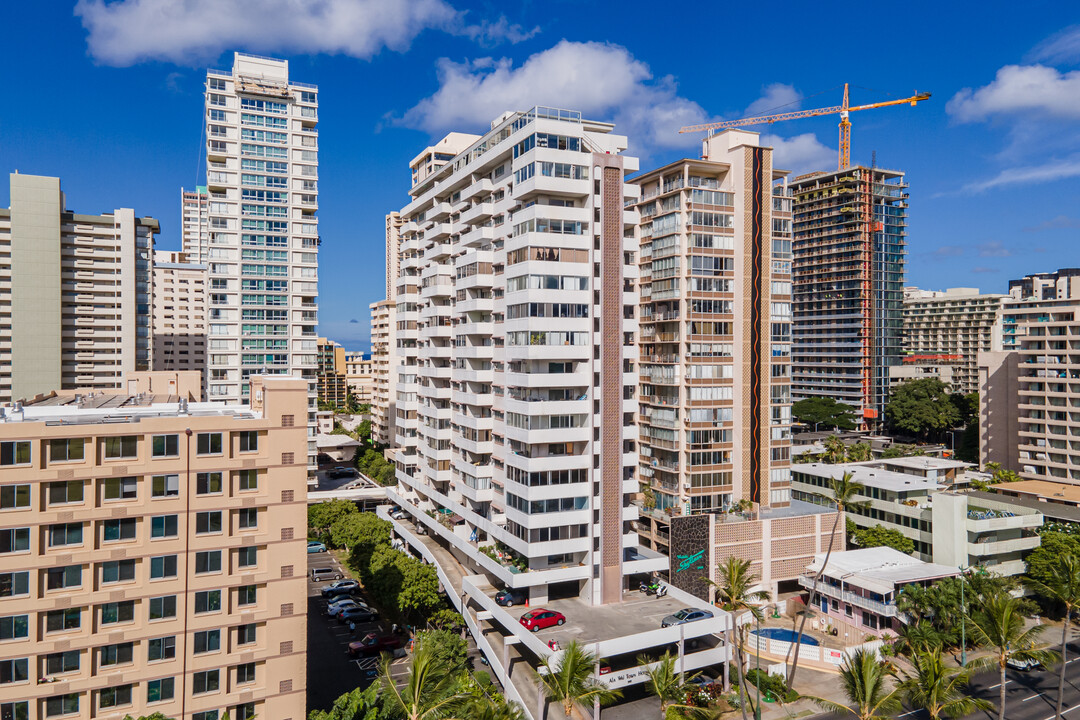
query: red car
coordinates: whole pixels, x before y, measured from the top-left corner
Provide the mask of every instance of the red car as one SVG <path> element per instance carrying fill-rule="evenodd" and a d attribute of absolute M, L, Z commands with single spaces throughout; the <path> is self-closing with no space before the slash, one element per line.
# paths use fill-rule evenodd
<path fill-rule="evenodd" d="M 385 651 L 392 651 L 403 646 L 403 641 L 401 637 L 393 635 L 379 635 L 375 633 L 369 633 L 360 640 L 350 643 L 348 647 L 348 655 L 355 657 L 359 656 L 364 657 L 380 654 Z"/>
<path fill-rule="evenodd" d="M 557 625 L 560 626 L 566 622 L 566 618 L 562 613 L 541 608 L 537 608 L 525 613 L 520 619 L 520 623 L 526 628 L 534 632 Z"/>

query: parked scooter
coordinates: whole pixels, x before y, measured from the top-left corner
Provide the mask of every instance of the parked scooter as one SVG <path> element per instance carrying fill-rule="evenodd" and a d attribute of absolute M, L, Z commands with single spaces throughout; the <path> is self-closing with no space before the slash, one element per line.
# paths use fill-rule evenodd
<path fill-rule="evenodd" d="M 654 580 L 648 583 L 642 582 L 639 587 L 639 592 L 643 592 L 647 595 L 654 595 L 658 598 L 663 597 L 667 594 L 667 585 L 658 580 Z"/>

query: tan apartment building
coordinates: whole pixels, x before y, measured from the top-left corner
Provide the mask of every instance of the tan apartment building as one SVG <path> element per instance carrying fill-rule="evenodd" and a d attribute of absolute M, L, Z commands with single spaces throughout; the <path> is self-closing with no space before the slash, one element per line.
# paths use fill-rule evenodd
<path fill-rule="evenodd" d="M 0 696 L 3 717 L 18 720 L 139 716 L 158 712 L 177 720 L 218 720 L 226 711 L 237 720 L 303 720 L 305 713 L 306 599 L 306 382 L 292 378 L 254 378 L 250 406 L 228 406 L 190 401 L 201 389 L 196 373 L 148 373 L 131 381 L 136 394 L 54 393 L 4 408 L 0 420 Z"/>
<path fill-rule="evenodd" d="M 370 404 L 373 398 L 374 386 L 373 364 L 371 354 L 355 351 L 345 351 L 345 372 L 347 391 L 352 393 L 356 397 L 358 404 Z"/>
<path fill-rule="evenodd" d="M 943 291 L 930 291 L 908 286 L 904 290 L 902 356 L 900 365 L 890 366 L 893 385 L 909 380 L 935 377 L 950 385 L 952 391 L 967 394 L 978 391 L 979 386 L 978 357 L 980 352 L 1000 352 L 1002 348 L 1002 301 L 1009 296 L 1001 294 L 984 294 L 975 288 L 950 288 Z"/>
<path fill-rule="evenodd" d="M 402 359 L 396 344 L 395 333 L 397 322 L 397 304 L 392 295 L 390 299 L 371 304 L 371 365 L 373 378 L 371 404 L 372 437 L 377 444 L 390 445 L 394 442 L 396 426 L 395 419 L 398 372 Z M 405 325 L 412 324 L 411 330 L 415 333 L 416 320 L 406 320 Z"/>
<path fill-rule="evenodd" d="M 59 178 L 14 173 L 10 177 L 10 209 L 0 209 L 0 403 L 21 399 L 59 388 L 117 389 L 127 372 L 151 369 L 151 305 L 152 247 L 159 225 L 153 217 L 138 218 L 132 209 L 117 209 L 112 214 L 88 215 L 68 211 Z"/>
<path fill-rule="evenodd" d="M 190 261 L 192 257 L 183 252 L 155 251 L 154 258 L 152 291 L 152 329 L 153 345 L 152 364 L 155 371 L 199 371 L 205 385 L 207 368 L 207 265 Z"/>
<path fill-rule="evenodd" d="M 318 399 L 320 403 L 328 403 L 341 407 L 345 406 L 347 399 L 347 393 L 345 359 L 345 349 L 337 343 L 326 338 L 318 338 L 318 370 L 317 377 Z"/>
<path fill-rule="evenodd" d="M 772 148 L 761 146 L 757 132 L 729 131 L 705 139 L 702 159 L 677 161 L 633 179 L 641 187 L 639 235 L 640 243 L 639 475 L 645 498 L 642 515 L 635 524 L 646 545 L 671 555 L 671 583 L 704 597 L 707 589 L 698 576 L 714 579 L 715 565 L 730 554 L 754 561 L 754 571 L 770 588 L 785 580 L 794 582 L 831 528 L 832 512 L 790 499 L 791 267 L 791 198 L 784 171 L 772 168 Z"/>

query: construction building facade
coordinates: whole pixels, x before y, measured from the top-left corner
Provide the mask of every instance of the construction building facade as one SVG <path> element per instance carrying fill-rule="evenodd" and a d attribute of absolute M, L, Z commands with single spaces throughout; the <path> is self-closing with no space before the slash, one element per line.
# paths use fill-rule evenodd
<path fill-rule="evenodd" d="M 891 367 L 901 364 L 903 289 L 906 249 L 907 187 L 902 172 L 854 165 L 838 171 L 813 173 L 798 177 L 789 184 L 794 194 L 793 241 L 793 315 L 792 398 L 796 401 L 810 397 L 831 397 L 853 406 L 863 429 L 879 427 L 889 395 Z"/>

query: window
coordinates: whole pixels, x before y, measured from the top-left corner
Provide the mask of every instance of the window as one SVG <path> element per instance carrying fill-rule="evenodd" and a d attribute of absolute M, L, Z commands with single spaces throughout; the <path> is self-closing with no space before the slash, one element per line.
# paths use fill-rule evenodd
<path fill-rule="evenodd" d="M 163 515 L 161 516 L 153 516 L 151 519 L 151 538 L 161 538 L 176 537 L 178 534 L 178 515 Z"/>
<path fill-rule="evenodd" d="M 239 433 L 239 452 L 256 452 L 258 449 L 258 431 L 245 431 Z"/>
<path fill-rule="evenodd" d="M 220 648 L 220 629 L 212 629 L 214 630 L 201 631 L 194 633 L 194 653 L 197 654 L 218 651 Z"/>
<path fill-rule="evenodd" d="M 256 490 L 258 487 L 258 474 L 256 470 L 243 470 L 237 472 L 237 486 L 240 491 Z"/>
<path fill-rule="evenodd" d="M 218 691 L 219 687 L 219 679 L 220 671 L 216 669 L 194 673 L 192 680 L 192 694 L 199 694 Z"/>
<path fill-rule="evenodd" d="M 49 547 L 57 547 L 71 545 L 80 545 L 83 541 L 83 527 L 82 523 L 50 524 L 48 531 L 48 543 Z"/>
<path fill-rule="evenodd" d="M 219 715 L 217 710 L 208 710 L 210 711 L 205 711 L 193 713 L 192 720 L 219 720 Z M 5 717 L 3 720 L 7 720 Z M 21 719 L 25 720 L 25 718 Z"/>
<path fill-rule="evenodd" d="M 74 503 L 79 503 L 83 502 L 84 496 L 84 486 L 83 481 L 68 481 L 66 482 L 53 482 L 48 484 L 48 504 L 52 505 Z"/>
<path fill-rule="evenodd" d="M 197 436 L 197 455 L 203 455 L 222 454 L 222 433 L 199 433 Z"/>
<path fill-rule="evenodd" d="M 241 586 L 237 588 L 237 602 L 238 606 L 252 605 L 257 603 L 257 586 L 253 585 L 248 585 L 246 586 Z"/>
<path fill-rule="evenodd" d="M 137 436 L 120 436 L 105 438 L 105 459 L 111 459 L 134 458 L 137 456 Z"/>
<path fill-rule="evenodd" d="M 80 651 L 76 650 L 61 652 L 49 654 L 45 656 L 45 671 L 46 675 L 53 675 L 78 671 L 80 667 Z"/>
<path fill-rule="evenodd" d="M 148 660 L 151 661 L 165 660 L 174 658 L 176 653 L 175 648 L 175 636 L 167 636 L 169 637 L 153 638 L 148 641 Z"/>
<path fill-rule="evenodd" d="M 68 693 L 68 694 L 47 698 L 45 701 L 45 713 L 46 717 L 54 717 L 78 714 L 80 697 L 78 693 Z"/>
<path fill-rule="evenodd" d="M 171 677 L 148 681 L 147 686 L 147 703 L 171 700 L 174 696 L 174 678 Z"/>
<path fill-rule="evenodd" d="M 28 701 L 19 701 L 0 704 L 0 720 L 29 720 L 29 705 Z M 217 720 L 215 716 L 214 720 Z"/>
<path fill-rule="evenodd" d="M 103 541 L 107 542 L 134 539 L 136 536 L 137 518 L 123 518 L 103 521 Z"/>
<path fill-rule="evenodd" d="M 149 619 L 152 620 L 171 618 L 176 616 L 176 597 L 172 595 L 165 596 L 150 598 L 149 603 Z"/>
<path fill-rule="evenodd" d="M 26 682 L 29 678 L 29 667 L 28 658 L 19 658 L 0 661 L 0 684 L 7 684 L 19 682 Z"/>
<path fill-rule="evenodd" d="M 152 485 L 152 497 L 174 497 L 179 495 L 179 475 L 165 475 L 153 476 L 151 481 Z"/>
<path fill-rule="evenodd" d="M 101 581 L 104 584 L 131 581 L 135 579 L 135 559 L 127 559 L 129 560 L 111 561 L 105 562 L 100 565 L 102 570 Z"/>
<path fill-rule="evenodd" d="M 99 695 L 99 708 L 109 708 L 131 704 L 132 692 L 132 685 L 128 684 L 110 688 L 105 688 L 98 691 Z"/>
<path fill-rule="evenodd" d="M 134 620 L 134 601 L 123 601 L 121 602 L 107 603 L 100 606 L 101 624 L 110 624 L 126 622 L 130 622 Z"/>
<path fill-rule="evenodd" d="M 0 598 L 12 597 L 29 594 L 29 571 L 19 571 L 21 572 L 0 573 Z"/>
<path fill-rule="evenodd" d="M 28 637 L 28 615 L 16 615 L 14 616 L 0 617 L 0 640 L 5 640 L 22 639 Z"/>
<path fill-rule="evenodd" d="M 11 553 L 29 551 L 30 547 L 30 532 L 29 528 L 0 529 L 0 553 Z"/>
<path fill-rule="evenodd" d="M 150 557 L 150 578 L 154 579 L 173 578 L 177 576 L 177 555 L 165 555 L 165 556 Z"/>
<path fill-rule="evenodd" d="M 255 677 L 256 667 L 254 662 L 237 665 L 236 668 L 236 683 L 239 684 L 251 683 L 255 682 Z"/>
<path fill-rule="evenodd" d="M 156 458 L 161 457 L 175 457 L 179 455 L 178 442 L 179 435 L 175 434 L 169 435 L 159 435 L 153 436 L 152 443 L 152 456 Z"/>
<path fill-rule="evenodd" d="M 101 646 L 99 658 L 101 666 L 110 666 L 126 664 L 133 662 L 133 649 L 134 643 L 130 642 Z"/>
<path fill-rule="evenodd" d="M 207 551 L 197 552 L 195 556 L 195 574 L 217 572 L 221 572 L 221 550 Z"/>
<path fill-rule="evenodd" d="M 238 525 L 241 530 L 246 529 L 254 529 L 258 527 L 258 508 L 243 508 L 238 511 Z"/>
<path fill-rule="evenodd" d="M 81 587 L 82 583 L 81 575 L 82 571 L 82 565 L 72 565 L 68 566 L 49 568 L 46 572 L 46 586 L 47 590 L 52 590 L 76 588 Z"/>
<path fill-rule="evenodd" d="M 237 720 L 255 720 L 256 715 L 254 702 L 248 702 L 236 706 L 236 712 L 234 716 Z"/>
<path fill-rule="evenodd" d="M 30 464 L 31 460 L 31 441 L 8 441 L 6 442 L 0 442 L 0 466 L 25 465 Z"/>
<path fill-rule="evenodd" d="M 195 614 L 221 611 L 221 590 L 210 590 L 208 591 L 195 592 Z"/>
<path fill-rule="evenodd" d="M 106 501 L 113 500 L 118 500 L 135 499 L 137 495 L 137 478 L 133 477 L 125 477 L 123 478 L 109 478 L 104 481 L 104 498 Z"/>
<path fill-rule="evenodd" d="M 71 608 L 67 609 L 48 611 L 46 614 L 46 633 L 60 632 L 77 629 L 81 626 L 81 608 Z M 2 625 L 0 625 L 0 639 L 2 639 Z"/>
<path fill-rule="evenodd" d="M 237 629 L 237 645 L 243 645 L 252 644 L 256 642 L 257 638 L 257 624 L 252 623 L 238 626 Z"/>
<path fill-rule="evenodd" d="M 222 491 L 222 472 L 201 472 L 197 474 L 196 483 L 196 493 L 200 495 L 211 494 L 220 494 Z"/>
<path fill-rule="evenodd" d="M 237 552 L 237 565 L 241 568 L 257 566 L 257 547 L 246 547 L 244 548 L 239 548 Z"/>
<path fill-rule="evenodd" d="M 0 487 L 0 510 L 9 509 L 21 509 L 30 507 L 30 484 L 22 484 L 20 485 L 11 485 Z"/>
<path fill-rule="evenodd" d="M 214 90 L 226 91 L 226 85 L 225 80 L 218 78 L 208 78 L 208 85 L 209 89 Z"/>
<path fill-rule="evenodd" d="M 222 532 L 222 511 L 209 511 L 207 512 L 200 512 L 196 514 L 196 534 L 218 533 Z"/>

